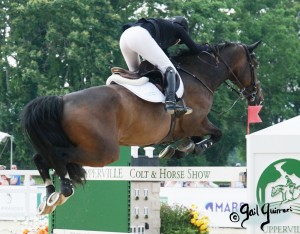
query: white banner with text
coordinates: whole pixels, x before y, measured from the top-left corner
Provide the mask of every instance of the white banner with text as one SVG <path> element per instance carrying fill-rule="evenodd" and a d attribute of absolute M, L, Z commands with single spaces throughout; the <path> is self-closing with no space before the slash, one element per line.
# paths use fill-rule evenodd
<path fill-rule="evenodd" d="M 87 173 L 87 180 L 118 180 L 125 181 L 162 181 L 166 180 L 173 181 L 171 180 L 180 181 L 239 181 L 240 173 L 244 173 L 246 171 L 246 167 L 124 167 L 120 166 L 120 167 L 107 166 L 107 167 L 96 168 L 90 167 L 84 167 Z"/>

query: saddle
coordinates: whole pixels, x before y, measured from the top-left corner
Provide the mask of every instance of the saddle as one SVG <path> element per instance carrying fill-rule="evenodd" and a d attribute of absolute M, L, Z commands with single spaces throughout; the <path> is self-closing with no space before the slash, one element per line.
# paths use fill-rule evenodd
<path fill-rule="evenodd" d="M 112 74 L 117 74 L 123 77 L 124 78 L 133 80 L 138 79 L 142 77 L 146 77 L 149 78 L 149 82 L 153 83 L 160 90 L 164 93 L 164 89 L 166 86 L 165 78 L 164 75 L 156 66 L 145 60 L 146 61 L 142 61 L 137 72 L 133 72 L 119 67 L 112 67 L 111 70 Z M 179 85 L 179 78 L 180 77 L 176 76 L 176 90 L 178 89 Z"/>
<path fill-rule="evenodd" d="M 164 76 L 158 68 L 149 62 L 147 61 L 142 61 L 139 67 L 138 72 L 134 72 L 124 69 L 125 68 L 115 67 L 111 68 L 111 72 L 114 74 L 118 74 L 125 78 L 130 79 L 138 79 L 144 76 L 148 76 L 149 74 L 157 76 L 164 77 Z M 155 73 L 153 74 L 150 73 Z"/>

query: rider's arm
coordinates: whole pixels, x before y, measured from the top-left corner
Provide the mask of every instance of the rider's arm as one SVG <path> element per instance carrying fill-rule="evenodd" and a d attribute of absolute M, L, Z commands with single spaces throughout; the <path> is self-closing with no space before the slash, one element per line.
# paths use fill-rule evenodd
<path fill-rule="evenodd" d="M 178 38 L 182 41 L 180 42 L 184 44 L 192 51 L 197 52 L 199 51 L 198 48 L 197 44 L 195 43 L 189 34 L 185 30 L 182 26 L 179 25 L 175 27 L 178 29 L 176 29 L 178 34 Z"/>

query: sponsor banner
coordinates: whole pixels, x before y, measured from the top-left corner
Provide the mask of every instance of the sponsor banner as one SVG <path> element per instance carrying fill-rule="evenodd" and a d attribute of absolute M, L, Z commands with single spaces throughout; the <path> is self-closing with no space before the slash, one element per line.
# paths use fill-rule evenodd
<path fill-rule="evenodd" d="M 84 167 L 87 173 L 87 180 L 115 180 L 138 181 L 166 181 L 164 180 L 173 181 L 239 181 L 239 174 L 246 171 L 246 167 L 116 167 L 111 166 L 107 167 L 96 168 L 88 167 Z"/>
<path fill-rule="evenodd" d="M 0 220 L 24 220 L 28 218 L 32 219 L 36 218 L 36 211 L 38 206 L 45 198 L 45 188 L 43 187 L 37 188 L 39 187 L 32 186 L 29 188 L 26 186 L 0 186 Z"/>
<path fill-rule="evenodd" d="M 210 222 L 211 227 L 232 227 L 241 228 L 240 224 L 233 222 L 230 218 L 230 214 L 233 212 L 238 212 L 241 206 L 247 202 L 247 189 L 243 188 L 181 188 L 165 187 L 161 187 L 160 193 L 161 201 L 166 203 L 170 205 L 182 205 L 189 208 L 193 205 L 197 205 L 197 211 L 202 215 L 208 215 Z"/>

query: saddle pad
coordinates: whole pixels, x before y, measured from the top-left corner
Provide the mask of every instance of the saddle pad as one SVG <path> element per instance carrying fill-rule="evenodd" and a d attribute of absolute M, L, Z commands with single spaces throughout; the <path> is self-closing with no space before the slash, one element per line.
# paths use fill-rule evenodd
<path fill-rule="evenodd" d="M 140 79 L 134 80 L 127 79 L 117 74 L 113 74 L 107 79 L 106 84 L 107 85 L 111 84 L 113 82 L 118 84 L 126 88 L 136 95 L 137 96 L 142 99 L 149 102 L 160 103 L 164 103 L 165 101 L 165 97 L 163 93 L 152 83 L 151 83 L 147 77 L 141 77 Z M 181 98 L 183 94 L 183 84 L 180 78 L 180 84 L 178 89 L 176 93 L 179 98 Z"/>

